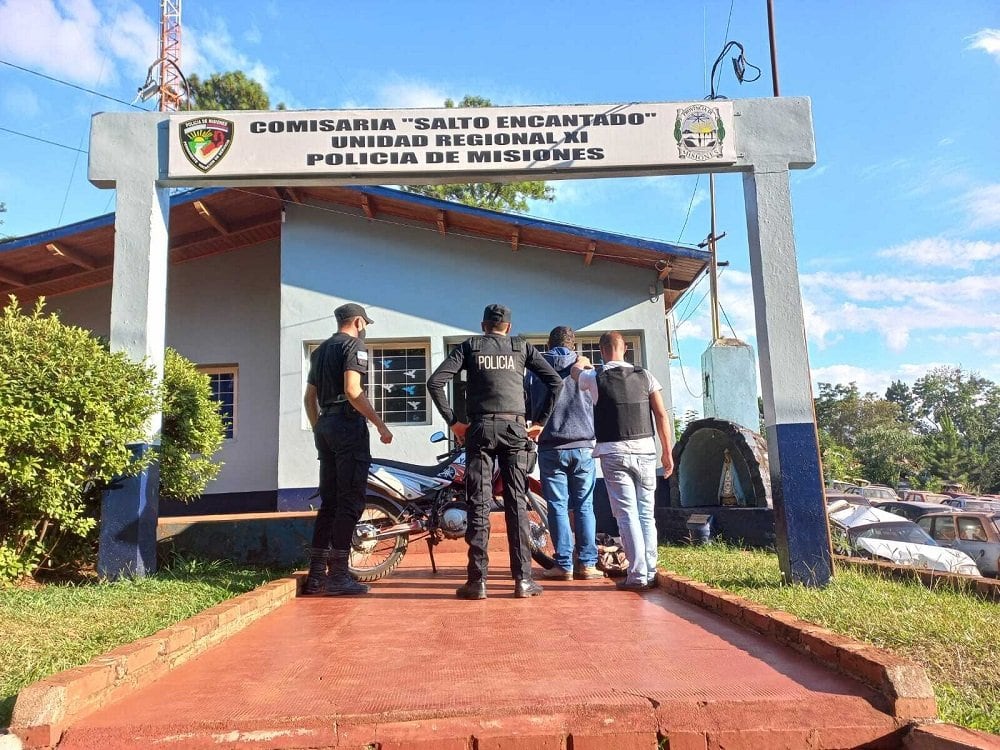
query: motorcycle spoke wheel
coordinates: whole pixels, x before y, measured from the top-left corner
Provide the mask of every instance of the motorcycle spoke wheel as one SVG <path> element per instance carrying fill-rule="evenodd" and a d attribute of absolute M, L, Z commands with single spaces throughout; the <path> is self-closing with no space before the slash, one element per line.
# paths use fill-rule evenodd
<path fill-rule="evenodd" d="M 551 568 L 554 564 L 553 556 L 554 550 L 548 525 L 547 503 L 544 498 L 529 490 L 526 497 L 527 505 L 527 512 L 531 536 L 530 543 L 533 559 L 545 568 Z"/>
<path fill-rule="evenodd" d="M 385 539 L 366 541 L 360 532 L 373 527 L 376 531 L 393 525 L 399 522 L 399 511 L 391 504 L 374 496 L 367 496 L 365 507 L 357 525 L 349 560 L 349 570 L 357 580 L 368 582 L 377 580 L 389 574 L 399 563 L 405 553 L 408 542 L 408 534 L 404 533 Z"/>

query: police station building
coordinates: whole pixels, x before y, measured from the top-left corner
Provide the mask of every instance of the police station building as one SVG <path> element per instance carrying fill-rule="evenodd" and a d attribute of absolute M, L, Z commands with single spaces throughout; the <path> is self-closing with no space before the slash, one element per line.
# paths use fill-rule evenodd
<path fill-rule="evenodd" d="M 396 435 L 391 447 L 373 441 L 374 456 L 431 464 L 440 446 L 429 443 L 429 435 L 446 427 L 429 400 L 425 380 L 454 344 L 477 332 L 484 304 L 499 302 L 513 308 L 513 330 L 543 348 L 550 328 L 567 324 L 578 331 L 578 348 L 599 361 L 596 344 L 601 332 L 616 329 L 625 334 L 633 360 L 649 369 L 669 389 L 666 313 L 706 267 L 707 254 L 699 250 L 470 207 L 379 187 L 200 188 L 171 196 L 166 343 L 205 370 L 227 416 L 227 439 L 219 457 L 226 463 L 201 502 L 182 510 L 187 513 L 260 511 L 307 508 L 318 481 L 316 455 L 302 403 L 310 351 L 337 329 L 333 309 L 346 301 L 361 302 L 375 322 L 368 331 L 370 400 Z M 115 216 L 109 215 L 0 244 L 0 294 L 14 293 L 25 306 L 41 296 L 61 320 L 109 337 Z M 461 412 L 463 383 L 455 382 L 451 396 Z M 182 509 L 163 507 L 165 515 Z"/>

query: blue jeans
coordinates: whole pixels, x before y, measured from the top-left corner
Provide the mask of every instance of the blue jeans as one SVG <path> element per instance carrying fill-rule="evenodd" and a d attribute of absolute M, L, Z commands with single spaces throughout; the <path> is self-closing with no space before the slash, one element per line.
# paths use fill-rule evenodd
<path fill-rule="evenodd" d="M 641 584 L 652 582 L 656 573 L 657 557 L 657 535 L 654 512 L 657 458 L 655 454 L 612 454 L 599 457 L 612 511 L 618 524 L 623 547 L 629 563 L 627 578 L 628 583 Z"/>
<path fill-rule="evenodd" d="M 593 507 L 593 496 L 595 480 L 595 465 L 590 448 L 560 450 L 540 450 L 538 458 L 543 494 L 548 506 L 548 520 L 555 553 L 554 558 L 557 565 L 567 570 L 573 570 L 574 536 L 570 526 L 569 511 L 573 512 L 576 532 L 575 547 L 577 562 L 580 567 L 591 567 L 596 565 L 598 556 L 596 544 L 596 524 Z"/>

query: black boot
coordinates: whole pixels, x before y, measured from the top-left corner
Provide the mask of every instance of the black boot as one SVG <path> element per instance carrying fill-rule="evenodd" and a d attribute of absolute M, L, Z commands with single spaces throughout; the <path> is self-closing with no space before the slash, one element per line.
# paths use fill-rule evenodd
<path fill-rule="evenodd" d="M 515 581 L 514 596 L 517 598 L 527 598 L 541 595 L 544 589 L 531 578 L 526 578 Z"/>
<path fill-rule="evenodd" d="M 356 581 L 351 575 L 348 569 L 349 550 L 339 550 L 333 549 L 330 554 L 330 572 L 326 585 L 325 594 L 329 596 L 354 595 L 360 595 L 369 593 L 369 586 Z"/>
<path fill-rule="evenodd" d="M 311 555 L 308 574 L 302 589 L 301 593 L 305 596 L 315 595 L 323 593 L 327 578 L 327 567 L 330 553 L 329 549 L 310 548 Z"/>
<path fill-rule="evenodd" d="M 476 581 L 468 581 L 456 590 L 456 596 L 461 599 L 468 600 L 479 600 L 488 598 L 487 597 L 485 580 L 480 580 Z"/>

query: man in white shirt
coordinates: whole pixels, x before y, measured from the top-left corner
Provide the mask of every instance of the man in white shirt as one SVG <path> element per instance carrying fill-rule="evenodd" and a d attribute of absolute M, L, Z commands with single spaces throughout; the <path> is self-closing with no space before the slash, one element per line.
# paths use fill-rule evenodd
<path fill-rule="evenodd" d="M 589 393 L 594 404 L 596 446 L 592 456 L 600 459 L 611 508 L 618 524 L 623 546 L 629 561 L 627 578 L 615 584 L 622 590 L 643 591 L 656 585 L 657 539 L 654 513 L 657 455 L 654 435 L 659 432 L 662 448 L 659 458 L 666 478 L 673 472 L 669 419 L 662 400 L 662 387 L 652 374 L 625 362 L 626 343 L 620 333 L 613 330 L 600 338 L 600 350 L 604 364 L 600 371 L 594 370 L 585 359 L 577 362 L 571 373 L 582 391 Z"/>

